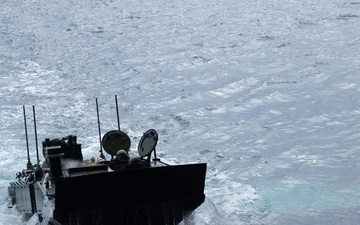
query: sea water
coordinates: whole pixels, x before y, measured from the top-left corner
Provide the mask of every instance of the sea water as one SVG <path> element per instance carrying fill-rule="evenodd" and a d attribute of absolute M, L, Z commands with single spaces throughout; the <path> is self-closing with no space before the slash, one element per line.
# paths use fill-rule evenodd
<path fill-rule="evenodd" d="M 60 138 L 70 134 L 77 135 L 86 159 L 100 154 L 95 101 L 98 97 L 102 134 L 117 127 L 114 95 L 118 96 L 121 129 L 132 139 L 131 155 L 136 155 L 137 145 L 143 133 L 151 127 L 159 132 L 158 157 L 171 164 L 206 162 L 208 166 L 205 191 L 206 201 L 183 224 L 205 225 L 310 224 L 358 224 L 360 220 L 360 178 L 360 78 L 360 1 L 354 0 L 257 0 L 253 1 L 183 0 L 130 1 L 126 0 L 50 1 L 24 0 L 2 0 L 0 12 L 0 154 L 0 225 L 24 225 L 23 216 L 7 206 L 7 186 L 15 177 L 15 173 L 25 168 L 27 159 L 22 105 L 26 106 L 31 162 L 36 163 L 36 155 L 32 106 L 35 105 L 39 146 L 44 138 Z"/>

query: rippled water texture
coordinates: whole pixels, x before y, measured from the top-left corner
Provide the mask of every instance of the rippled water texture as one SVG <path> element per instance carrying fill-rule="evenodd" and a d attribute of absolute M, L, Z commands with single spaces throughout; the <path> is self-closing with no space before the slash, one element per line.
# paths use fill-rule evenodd
<path fill-rule="evenodd" d="M 360 79 L 360 2 L 355 0 L 302 0 L 298 1 L 268 0 L 245 1 L 185 0 L 130 1 L 124 0 L 56 1 L 2 0 L 0 12 L 0 154 L 0 225 L 22 225 L 21 216 L 6 207 L 7 186 L 17 172 L 23 169 L 27 163 L 22 107 L 26 104 L 32 162 L 35 163 L 35 153 L 31 106 L 36 105 L 38 140 L 75 134 L 82 144 L 85 157 L 97 156 L 99 150 L 95 98 L 99 98 L 102 133 L 117 128 L 114 99 L 114 95 L 118 95 L 122 130 L 128 133 L 132 141 L 132 154 L 136 154 L 137 143 L 146 129 L 155 128 L 159 133 L 158 155 L 165 161 L 173 163 L 207 162 L 206 201 L 186 223 L 199 225 L 316 224 L 357 224 L 360 218 L 359 185 L 360 162 L 360 112 L 359 105 Z"/>

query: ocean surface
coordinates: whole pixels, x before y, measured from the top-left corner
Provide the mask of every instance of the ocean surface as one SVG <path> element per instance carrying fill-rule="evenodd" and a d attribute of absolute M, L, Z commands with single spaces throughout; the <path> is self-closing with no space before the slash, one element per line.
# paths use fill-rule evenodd
<path fill-rule="evenodd" d="M 132 141 L 132 155 L 136 155 L 138 142 L 145 131 L 152 128 L 159 132 L 158 155 L 163 161 L 173 164 L 207 162 L 206 200 L 184 224 L 199 225 L 323 225 L 360 224 L 360 0 L 256 0 L 252 1 L 234 0 L 160 0 L 151 1 L 107 0 L 50 1 L 28 0 L 1 0 L 0 23 L 0 225 L 35 225 L 22 220 L 22 215 L 7 207 L 7 186 L 15 177 L 15 173 L 25 168 L 27 160 L 23 113 L 22 106 L 26 105 L 31 161 L 36 164 L 35 143 L 32 106 L 36 107 L 36 114 L 39 145 L 44 138 L 60 138 L 70 134 L 77 135 L 85 158 L 99 155 L 99 143 L 95 99 L 98 98 L 102 134 L 117 127 L 114 95 L 118 96 L 121 129 L 129 135 Z"/>

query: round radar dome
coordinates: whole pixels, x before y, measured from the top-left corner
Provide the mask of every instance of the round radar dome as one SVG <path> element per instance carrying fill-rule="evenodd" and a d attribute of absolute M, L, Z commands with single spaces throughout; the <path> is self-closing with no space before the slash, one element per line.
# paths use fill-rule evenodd
<path fill-rule="evenodd" d="M 118 150 L 122 149 L 126 151 L 127 152 L 129 151 L 131 144 L 131 142 L 129 136 L 125 133 L 121 131 L 117 130 L 113 130 L 108 132 L 103 136 L 102 141 L 102 145 L 105 151 L 109 154 L 113 156 L 115 156 Z"/>
<path fill-rule="evenodd" d="M 149 156 L 153 150 L 154 150 L 158 140 L 158 134 L 156 130 L 152 129 L 146 131 L 142 137 L 139 143 L 138 148 L 138 154 L 142 157 Z"/>

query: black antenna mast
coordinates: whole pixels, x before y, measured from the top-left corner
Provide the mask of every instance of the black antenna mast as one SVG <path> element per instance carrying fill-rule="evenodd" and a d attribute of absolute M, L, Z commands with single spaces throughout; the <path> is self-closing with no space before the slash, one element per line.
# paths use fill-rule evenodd
<path fill-rule="evenodd" d="M 117 95 L 115 95 L 116 110 L 117 116 L 118 129 L 120 132 L 120 120 L 119 115 L 118 104 Z"/>
<path fill-rule="evenodd" d="M 105 157 L 103 153 L 102 146 L 101 131 L 100 124 L 99 109 L 98 104 L 98 100 L 96 97 L 96 108 L 97 112 L 98 128 L 99 134 L 100 150 L 100 158 L 105 159 Z"/>
<path fill-rule="evenodd" d="M 34 123 L 35 139 L 36 147 L 37 161 L 38 169 L 40 165 L 39 155 L 38 146 L 37 130 L 36 125 L 36 116 L 35 111 L 35 107 L 33 104 L 33 111 Z"/>
<path fill-rule="evenodd" d="M 32 164 L 30 160 L 29 148 L 28 135 L 27 128 L 26 117 L 25 106 L 23 106 L 24 121 L 25 129 L 26 140 L 27 152 L 27 156 L 28 160 L 27 165 L 27 170 L 32 170 L 33 168 Z"/>

